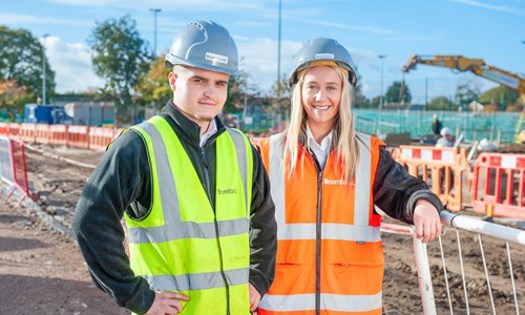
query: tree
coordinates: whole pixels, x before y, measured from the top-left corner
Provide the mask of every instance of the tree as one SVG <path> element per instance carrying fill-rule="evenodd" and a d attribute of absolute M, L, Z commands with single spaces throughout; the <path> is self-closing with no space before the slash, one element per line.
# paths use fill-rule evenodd
<path fill-rule="evenodd" d="M 106 80 L 106 89 L 110 91 L 114 95 L 118 105 L 125 108 L 130 107 L 133 88 L 138 82 L 141 77 L 147 75 L 152 55 L 145 41 L 141 39 L 136 27 L 136 22 L 127 15 L 117 20 L 113 18 L 97 24 L 88 40 L 88 42 L 92 50 L 92 61 L 95 73 Z"/>
<path fill-rule="evenodd" d="M 357 108 L 363 108 L 370 107 L 369 101 L 367 97 L 363 94 L 362 89 L 361 81 L 361 77 L 358 75 L 357 85 L 353 88 L 354 93 L 353 97 L 354 105 Z"/>
<path fill-rule="evenodd" d="M 436 97 L 430 100 L 430 101 L 427 107 L 427 110 L 452 110 L 457 109 L 457 106 L 451 101 L 446 97 L 442 96 L 438 97 Z"/>
<path fill-rule="evenodd" d="M 469 80 L 465 82 L 459 83 L 456 89 L 455 98 L 456 102 L 460 108 L 464 109 L 468 108 L 469 104 L 477 100 L 480 94 L 480 89 L 476 81 Z"/>
<path fill-rule="evenodd" d="M 149 70 L 146 76 L 141 77 L 134 88 L 142 97 L 142 101 L 146 104 L 151 104 L 156 108 L 163 107 L 172 96 L 172 91 L 169 85 L 168 76 L 170 69 L 167 69 L 164 63 L 165 55 L 161 55 L 150 63 Z"/>
<path fill-rule="evenodd" d="M 408 86 L 406 82 L 398 81 L 394 81 L 388 88 L 385 97 L 385 103 L 389 103 L 400 104 L 409 103 L 411 100 L 411 94 Z"/>
<path fill-rule="evenodd" d="M 22 105 L 31 101 L 31 95 L 27 93 L 27 88 L 22 86 L 18 86 L 17 82 L 13 80 L 5 80 L 0 82 L 0 109 L 5 109 L 8 114 L 13 121 L 16 112 L 22 112 Z"/>
<path fill-rule="evenodd" d="M 283 76 L 278 80 L 274 84 L 271 89 L 271 94 L 272 96 L 270 104 L 270 109 L 275 113 L 280 116 L 281 120 L 286 120 L 283 118 L 289 117 L 291 110 L 291 95 L 292 91 L 287 78 Z"/>
<path fill-rule="evenodd" d="M 483 104 L 495 103 L 499 104 L 501 108 L 505 110 L 508 106 L 516 104 L 520 96 L 519 93 L 514 90 L 503 86 L 499 86 L 486 91 L 479 97 L 479 102 Z"/>
<path fill-rule="evenodd" d="M 46 57 L 43 53 L 43 46 L 28 30 L 22 29 L 18 29 L 12 30 L 5 26 L 0 26 L 0 81 L 8 81 L 7 86 L 13 87 L 13 83 L 17 88 L 24 88 L 26 95 L 25 100 L 35 102 L 37 97 L 42 94 L 42 88 L 43 70 L 42 66 L 44 61 L 46 65 L 46 93 L 53 96 L 55 87 L 55 73 L 51 68 Z"/>
<path fill-rule="evenodd" d="M 250 87 L 248 86 L 248 82 L 249 74 L 244 70 L 240 70 L 238 74 L 230 77 L 228 84 L 228 97 L 224 106 L 223 112 L 228 113 L 237 113 L 243 110 L 246 99 L 249 98 L 249 94 Z M 243 63 L 243 59 L 241 59 L 240 63 Z"/>

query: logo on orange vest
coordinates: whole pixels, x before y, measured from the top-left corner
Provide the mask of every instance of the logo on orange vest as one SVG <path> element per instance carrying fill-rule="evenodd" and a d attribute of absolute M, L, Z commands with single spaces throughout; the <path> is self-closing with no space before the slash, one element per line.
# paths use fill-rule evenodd
<path fill-rule="evenodd" d="M 218 190 L 218 194 L 220 195 L 229 194 L 237 194 L 237 189 L 234 188 L 222 189 L 219 188 Z"/>
<path fill-rule="evenodd" d="M 326 185 L 347 185 L 347 180 L 341 179 L 332 179 L 324 178 L 324 182 L 322 182 Z"/>

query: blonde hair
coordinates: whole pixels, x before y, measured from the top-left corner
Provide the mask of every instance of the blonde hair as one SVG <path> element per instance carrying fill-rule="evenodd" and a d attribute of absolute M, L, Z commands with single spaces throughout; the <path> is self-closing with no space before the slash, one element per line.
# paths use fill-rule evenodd
<path fill-rule="evenodd" d="M 342 82 L 342 88 L 338 114 L 335 118 L 334 131 L 332 142 L 332 147 L 336 152 L 336 167 L 339 167 L 341 172 L 341 179 L 346 180 L 354 178 L 357 170 L 357 162 L 359 159 L 359 151 L 351 111 L 353 103 L 353 88 L 349 82 L 348 77 L 348 70 L 342 68 L 338 66 L 333 62 L 328 65 L 324 61 L 321 65 L 326 65 L 334 69 L 338 74 Z M 306 139 L 306 130 L 307 116 L 304 110 L 301 90 L 304 83 L 304 78 L 307 71 L 312 68 L 321 64 L 312 63 L 308 68 L 301 70 L 298 74 L 298 82 L 294 85 L 292 93 L 291 116 L 289 125 L 284 132 L 285 136 L 283 140 L 284 150 L 284 157 L 289 166 L 289 174 L 290 178 L 298 165 L 300 137 Z"/>

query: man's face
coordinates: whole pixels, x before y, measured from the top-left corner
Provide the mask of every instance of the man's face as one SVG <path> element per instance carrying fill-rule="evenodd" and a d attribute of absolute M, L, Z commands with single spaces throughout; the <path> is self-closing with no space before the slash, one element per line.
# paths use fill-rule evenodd
<path fill-rule="evenodd" d="M 191 67 L 175 66 L 173 70 L 169 75 L 169 80 L 170 86 L 173 91 L 173 103 L 190 119 L 206 129 L 211 120 L 222 110 L 227 98 L 227 90 L 229 75 L 227 74 Z"/>

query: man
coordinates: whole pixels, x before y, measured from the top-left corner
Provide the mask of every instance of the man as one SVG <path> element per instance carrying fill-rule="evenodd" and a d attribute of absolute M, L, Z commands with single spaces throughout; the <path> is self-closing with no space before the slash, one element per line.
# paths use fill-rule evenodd
<path fill-rule="evenodd" d="M 433 134 L 436 136 L 439 136 L 440 132 L 440 131 L 442 128 L 442 124 L 440 120 L 439 119 L 437 114 L 433 114 L 432 121 L 432 126 L 431 124 Z"/>
<path fill-rule="evenodd" d="M 268 178 L 257 152 L 241 132 L 225 127 L 217 116 L 225 104 L 229 77 L 236 73 L 238 64 L 237 48 L 227 29 L 215 23 L 198 21 L 190 24 L 176 37 L 166 58 L 166 65 L 173 70 L 167 76 L 174 96 L 163 109 L 162 114 L 131 128 L 116 139 L 88 181 L 76 209 L 74 223 L 74 230 L 91 274 L 96 284 L 121 305 L 138 314 L 245 314 L 256 309 L 261 297 L 268 289 L 273 280 L 276 249 L 276 225 L 274 217 L 274 205 L 271 199 Z M 128 230 L 130 259 L 124 249 L 124 234 L 120 221 L 124 215 Z"/>
<path fill-rule="evenodd" d="M 441 131 L 440 133 L 442 137 L 438 139 L 437 144 L 436 142 L 436 147 L 442 148 L 453 147 L 454 145 L 454 137 L 451 129 L 447 127 L 444 127 Z"/>

